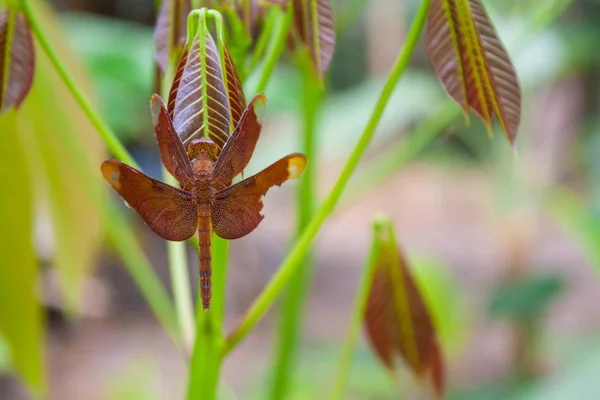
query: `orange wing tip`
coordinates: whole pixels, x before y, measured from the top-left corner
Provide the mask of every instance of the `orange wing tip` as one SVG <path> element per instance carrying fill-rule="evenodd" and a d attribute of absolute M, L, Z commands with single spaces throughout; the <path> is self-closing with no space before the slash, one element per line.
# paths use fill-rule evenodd
<path fill-rule="evenodd" d="M 307 161 L 304 155 L 299 154 L 292 157 L 288 160 L 288 179 L 295 179 L 299 177 L 302 173 L 307 165 Z"/>
<path fill-rule="evenodd" d="M 109 183 L 116 189 L 118 190 L 121 188 L 120 175 L 119 167 L 116 161 L 112 160 L 107 160 L 102 163 L 101 168 L 102 173 L 105 180 Z"/>

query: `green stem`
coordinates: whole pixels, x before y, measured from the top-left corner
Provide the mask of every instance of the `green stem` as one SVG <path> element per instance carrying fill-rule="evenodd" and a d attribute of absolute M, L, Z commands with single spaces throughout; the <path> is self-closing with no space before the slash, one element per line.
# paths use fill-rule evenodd
<path fill-rule="evenodd" d="M 273 29 L 275 23 L 278 19 L 280 11 L 277 7 L 272 7 L 269 11 L 260 35 L 255 47 L 251 58 L 249 70 L 252 71 L 255 69 L 263 55 L 267 45 L 269 39 L 272 35 Z"/>
<path fill-rule="evenodd" d="M 191 291 L 186 247 L 185 242 L 177 242 L 167 241 L 167 252 L 171 281 L 171 286 L 173 294 L 175 307 L 180 328 L 184 347 L 187 354 L 191 354 L 195 333 L 195 324 L 194 311 Z M 164 99 L 168 99 L 172 78 L 177 65 L 177 60 L 173 57 L 169 57 L 170 61 L 161 84 L 161 94 Z M 169 174 L 167 170 L 163 166 L 162 171 L 163 181 L 172 186 L 179 187 L 177 180 Z"/>
<path fill-rule="evenodd" d="M 361 327 L 363 322 L 366 308 L 377 260 L 379 253 L 379 241 L 375 238 L 371 247 L 371 251 L 361 277 L 358 287 L 353 310 L 345 341 L 342 351 L 334 385 L 330 398 L 332 400 L 343 400 L 345 391 L 347 384 L 352 358 L 360 332 Z M 381 230 L 382 221 L 376 219 L 374 223 L 374 230 Z"/>
<path fill-rule="evenodd" d="M 224 355 L 223 350 L 224 344 L 223 325 L 226 291 L 226 280 L 228 260 L 228 241 L 213 235 L 212 249 L 213 265 L 213 283 L 214 281 L 211 309 L 207 311 L 202 311 L 201 296 L 198 296 L 196 327 L 196 338 L 191 363 L 188 391 L 188 400 L 194 400 L 200 399 L 213 400 L 217 399 L 220 370 Z"/>
<path fill-rule="evenodd" d="M 165 330 L 177 345 L 181 345 L 181 333 L 179 329 L 174 310 L 168 295 L 164 289 L 160 281 L 154 272 L 149 262 L 130 227 L 123 218 L 114 209 L 106 216 L 107 228 L 110 241 L 124 263 L 133 280 L 137 285 L 146 301 Z"/>
<path fill-rule="evenodd" d="M 342 194 L 344 189 L 373 136 L 383 113 L 397 83 L 402 76 L 412 55 L 425 22 L 430 0 L 423 0 L 415 20 L 412 25 L 405 44 L 390 74 L 368 123 L 360 139 L 348 160 L 332 190 L 316 213 L 314 217 L 282 264 L 279 270 L 254 303 L 239 326 L 229 338 L 226 344 L 226 351 L 230 351 L 242 340 L 261 318 L 276 298 L 284 289 L 300 268 L 304 257 L 323 223 L 335 207 Z"/>
<path fill-rule="evenodd" d="M 343 199 L 343 204 L 353 204 L 361 195 L 368 193 L 395 172 L 403 165 L 419 154 L 430 144 L 451 124 L 463 115 L 462 111 L 455 103 L 448 100 L 437 113 L 418 124 L 411 133 L 401 140 L 387 149 L 373 161 L 362 168 L 346 192 Z"/>
<path fill-rule="evenodd" d="M 40 45 L 63 81 L 88 118 L 101 135 L 107 146 L 114 156 L 126 163 L 134 167 L 139 168 L 136 162 L 102 118 L 94 108 L 89 100 L 77 85 L 74 79 L 68 71 L 55 50 L 50 43 L 40 26 L 27 0 L 21 0 L 22 9 L 28 20 L 34 34 Z"/>
<path fill-rule="evenodd" d="M 312 281 L 313 262 L 311 254 L 306 254 L 302 266 L 290 284 L 283 300 L 279 318 L 277 341 L 277 349 L 275 355 L 275 363 L 271 400 L 285 399 L 293 373 L 299 346 L 300 331 L 306 297 Z M 301 179 L 298 189 L 297 209 L 298 221 L 298 238 L 308 225 L 313 215 L 316 201 L 316 187 L 315 176 L 317 169 L 317 155 L 315 150 L 316 122 L 317 113 L 320 107 L 323 94 L 323 85 L 315 77 L 307 58 L 303 64 L 304 78 L 303 106 L 304 140 L 303 152 L 310 161 L 310 168 L 306 169 Z"/>
<path fill-rule="evenodd" d="M 269 45 L 269 49 L 267 55 L 261 74 L 258 85 L 254 93 L 263 93 L 267 86 L 273 71 L 278 60 L 285 47 L 293 17 L 293 7 L 290 5 L 285 13 L 282 17 L 278 18 L 278 23 Z M 282 13 L 278 9 L 277 13 Z"/>

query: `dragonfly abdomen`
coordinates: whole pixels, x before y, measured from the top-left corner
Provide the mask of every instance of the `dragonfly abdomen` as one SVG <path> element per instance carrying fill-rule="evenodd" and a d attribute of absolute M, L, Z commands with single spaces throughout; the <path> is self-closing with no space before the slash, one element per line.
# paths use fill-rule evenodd
<path fill-rule="evenodd" d="M 210 306 L 212 279 L 212 273 L 211 242 L 211 212 L 210 205 L 201 204 L 198 208 L 198 226 L 199 248 L 199 267 L 200 287 L 203 309 L 208 309 Z"/>

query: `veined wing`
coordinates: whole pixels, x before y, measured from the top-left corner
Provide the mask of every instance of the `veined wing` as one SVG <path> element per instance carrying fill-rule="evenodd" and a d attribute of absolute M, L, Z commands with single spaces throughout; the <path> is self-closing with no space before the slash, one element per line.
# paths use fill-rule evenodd
<path fill-rule="evenodd" d="M 154 129 L 162 161 L 165 167 L 170 174 L 177 179 L 184 188 L 189 188 L 193 184 L 194 178 L 192 167 L 189 158 L 181 140 L 174 129 L 171 119 L 161 97 L 155 94 L 152 98 L 151 105 Z"/>
<path fill-rule="evenodd" d="M 104 177 L 126 202 L 130 206 L 135 209 L 150 228 L 158 235 L 164 239 L 174 241 L 182 241 L 187 239 L 195 233 L 197 228 L 197 211 L 195 198 L 189 192 L 175 188 L 151 178 L 136 170 L 116 160 L 108 160 L 102 163 L 101 169 Z"/>
<path fill-rule="evenodd" d="M 306 157 L 301 154 L 295 153 L 281 159 L 264 170 L 232 186 L 217 192 L 212 210 L 213 228 L 216 234 L 225 239 L 235 239 L 245 236 L 254 230 L 264 217 L 260 212 L 263 207 L 262 198 L 272 186 L 279 185 L 288 180 L 299 177 L 306 166 Z"/>
<path fill-rule="evenodd" d="M 212 181 L 216 189 L 222 189 L 230 185 L 234 177 L 241 173 L 249 162 L 255 148 L 261 130 L 261 126 L 254 109 L 255 102 L 258 100 L 265 104 L 265 97 L 262 95 L 257 95 L 252 100 L 243 113 L 239 122 L 234 131 L 227 141 L 216 163 L 212 176 Z"/>

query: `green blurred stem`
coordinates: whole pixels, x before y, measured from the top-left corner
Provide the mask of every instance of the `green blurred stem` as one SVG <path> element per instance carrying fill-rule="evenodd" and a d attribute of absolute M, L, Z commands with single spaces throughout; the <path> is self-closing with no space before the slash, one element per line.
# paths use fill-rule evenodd
<path fill-rule="evenodd" d="M 285 399 L 293 373 L 299 346 L 301 323 L 304 313 L 304 305 L 312 280 L 312 273 L 315 267 L 310 253 L 305 255 L 302 265 L 290 284 L 284 296 L 278 320 L 277 345 L 273 373 L 273 384 L 270 398 L 274 400 Z M 309 223 L 314 212 L 316 200 L 316 184 L 315 179 L 317 168 L 317 156 L 315 147 L 316 125 L 317 113 L 320 107 L 323 94 L 323 86 L 312 71 L 307 58 L 303 64 L 304 77 L 303 92 L 303 152 L 309 161 L 309 167 L 305 170 L 301 179 L 297 195 L 298 239 Z"/>
<path fill-rule="evenodd" d="M 159 321 L 165 330 L 177 345 L 181 345 L 181 334 L 175 316 L 175 312 L 168 295 L 155 273 L 150 263 L 144 254 L 134 234 L 129 226 L 123 216 L 118 214 L 113 208 L 107 216 L 106 221 L 107 228 L 110 241 L 124 263 L 129 273 Z"/>
<path fill-rule="evenodd" d="M 368 123 L 360 139 L 348 160 L 332 190 L 323 203 L 318 209 L 314 217 L 284 261 L 276 274 L 256 300 L 238 327 L 227 340 L 225 350 L 230 351 L 241 341 L 256 324 L 287 285 L 301 267 L 304 257 L 322 225 L 329 215 L 333 211 L 357 165 L 371 140 L 396 85 L 402 76 L 412 55 L 425 22 L 430 0 L 423 0 L 410 30 L 405 44 L 390 74 Z"/>
<path fill-rule="evenodd" d="M 226 280 L 228 260 L 228 241 L 219 238 L 215 235 L 211 246 L 213 261 L 213 293 L 211 305 L 211 310 L 202 311 L 201 296 L 197 295 L 196 338 L 190 368 L 190 373 L 187 399 L 192 400 L 214 400 L 218 398 L 218 389 L 220 370 L 224 355 L 223 350 L 224 344 L 223 325 L 226 291 Z"/>
<path fill-rule="evenodd" d="M 276 7 L 272 7 L 269 11 L 264 25 L 261 31 L 261 33 L 254 49 L 250 63 L 250 71 L 254 70 L 260 61 L 262 57 L 267 46 L 268 41 L 272 34 L 275 23 L 277 21 L 280 14 L 280 10 Z"/>
<path fill-rule="evenodd" d="M 276 11 L 279 16 L 274 32 L 271 37 L 267 54 L 257 87 L 254 93 L 263 93 L 267 86 L 273 71 L 278 60 L 285 47 L 293 17 L 293 7 L 290 5 L 282 16 L 280 9 Z"/>
<path fill-rule="evenodd" d="M 330 397 L 331 400 L 343 400 L 347 384 L 353 354 L 357 343 L 364 317 L 377 260 L 379 253 L 379 241 L 374 239 L 372 245 L 370 254 L 368 258 L 359 283 L 349 326 L 347 331 L 347 335 L 344 343 L 334 384 Z M 386 221 L 377 219 L 373 222 L 375 231 L 384 229 L 383 225 Z"/>
<path fill-rule="evenodd" d="M 134 167 L 139 168 L 136 162 L 92 105 L 90 101 L 80 89 L 53 47 L 52 46 L 41 28 L 27 0 L 20 0 L 23 11 L 28 20 L 34 34 L 40 45 L 63 81 L 94 127 L 97 129 L 107 146 L 114 156 L 126 163 Z"/>

